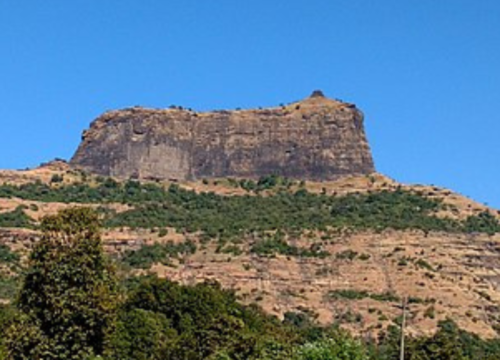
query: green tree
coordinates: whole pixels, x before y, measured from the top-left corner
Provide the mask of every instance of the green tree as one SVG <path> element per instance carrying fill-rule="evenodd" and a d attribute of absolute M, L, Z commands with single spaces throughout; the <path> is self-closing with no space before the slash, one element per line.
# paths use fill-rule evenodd
<path fill-rule="evenodd" d="M 328 338 L 305 344 L 300 346 L 295 356 L 294 360 L 368 360 L 368 357 L 362 344 L 345 334 L 340 333 L 333 338 Z"/>
<path fill-rule="evenodd" d="M 221 360 L 225 359 L 238 360 L 290 360 L 290 345 L 296 337 L 283 326 L 279 320 L 263 313 L 259 308 L 239 304 L 233 291 L 223 290 L 218 283 L 202 283 L 191 286 L 185 286 L 167 280 L 154 277 L 144 277 L 131 283 L 127 298 L 120 308 L 118 324 L 107 354 L 109 359 L 152 360 Z"/>
<path fill-rule="evenodd" d="M 124 311 L 120 314 L 116 329 L 109 346 L 107 353 L 109 359 L 160 360 L 164 359 L 170 348 L 173 347 L 172 341 L 177 335 L 175 331 L 171 327 L 170 322 L 164 314 L 140 309 L 132 309 L 129 311 Z"/>
<path fill-rule="evenodd" d="M 100 238 L 98 217 L 96 212 L 87 208 L 70 208 L 62 211 L 55 215 L 44 218 L 41 224 L 42 238 L 34 247 L 29 259 L 29 267 L 17 300 L 16 305 L 20 313 L 13 325 L 7 331 L 7 351 L 10 359 L 86 359 L 91 356 L 102 354 L 115 320 L 117 286 L 113 269 L 108 262 L 103 252 Z"/>

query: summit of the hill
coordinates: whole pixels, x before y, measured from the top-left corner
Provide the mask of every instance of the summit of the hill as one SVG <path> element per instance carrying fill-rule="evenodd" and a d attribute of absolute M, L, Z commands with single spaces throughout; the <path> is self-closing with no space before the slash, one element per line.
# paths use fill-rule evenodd
<path fill-rule="evenodd" d="M 97 118 L 83 135 L 82 141 L 71 161 L 71 165 L 93 173 L 123 178 L 188 180 L 205 178 L 234 177 L 256 178 L 271 174 L 309 180 L 333 180 L 343 176 L 369 174 L 375 171 L 372 157 L 364 130 L 363 115 L 354 105 L 327 98 L 318 90 L 304 100 L 266 109 L 226 110 L 199 113 L 179 106 L 166 109 L 147 109 L 138 107 L 108 112 Z"/>

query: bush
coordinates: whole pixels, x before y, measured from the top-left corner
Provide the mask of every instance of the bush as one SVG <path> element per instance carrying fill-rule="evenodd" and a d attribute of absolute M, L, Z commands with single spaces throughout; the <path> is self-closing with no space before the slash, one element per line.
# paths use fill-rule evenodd
<path fill-rule="evenodd" d="M 8 246 L 4 244 L 0 244 L 0 263 L 18 263 L 20 259 L 20 255 L 14 252 L 12 252 Z"/>
<path fill-rule="evenodd" d="M 329 297 L 336 299 L 360 300 L 368 298 L 378 301 L 385 302 L 397 302 L 401 301 L 400 297 L 391 292 L 377 293 L 371 293 L 367 291 L 361 291 L 349 289 L 340 289 L 338 290 L 334 290 L 329 292 Z"/>
<path fill-rule="evenodd" d="M 336 254 L 336 258 L 339 259 L 354 260 L 358 255 L 358 253 L 357 252 L 350 249 L 346 250 Z"/>
<path fill-rule="evenodd" d="M 54 174 L 51 178 L 50 182 L 53 183 L 59 183 L 63 182 L 64 179 L 63 176 L 64 175 Z"/>
<path fill-rule="evenodd" d="M 418 267 L 431 271 L 435 271 L 435 270 L 428 262 L 423 259 L 418 259 L 415 263 Z"/>

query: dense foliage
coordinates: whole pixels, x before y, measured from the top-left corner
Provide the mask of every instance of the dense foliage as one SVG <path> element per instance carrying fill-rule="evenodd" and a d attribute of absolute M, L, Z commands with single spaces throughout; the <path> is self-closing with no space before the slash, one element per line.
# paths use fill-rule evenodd
<path fill-rule="evenodd" d="M 205 283 L 190 287 L 182 286 L 172 282 L 155 278 L 149 278 L 141 282 L 130 295 L 121 310 L 115 336 L 111 342 L 109 354 L 111 359 L 215 359 L 224 356 L 230 359 L 259 359 L 261 353 L 271 343 L 279 344 L 284 348 L 290 343 L 295 341 L 296 336 L 276 319 L 265 315 L 258 308 L 244 306 L 238 303 L 235 296 L 232 292 L 222 290 L 217 284 Z"/>
<path fill-rule="evenodd" d="M 283 191 L 271 196 L 221 196 L 211 193 L 197 193 L 185 190 L 173 185 L 166 192 L 169 196 L 168 201 L 142 204 L 133 209 L 110 217 L 107 222 L 107 226 L 158 227 L 172 226 L 179 230 L 191 232 L 200 231 L 211 237 L 229 237 L 247 233 L 280 229 L 287 231 L 310 229 L 324 230 L 328 227 L 345 227 L 357 229 L 367 229 L 382 230 L 388 228 L 403 230 L 413 229 L 461 232 L 486 231 L 490 233 L 500 231 L 500 223 L 491 215 L 470 216 L 464 223 L 446 218 L 437 217 L 433 214 L 442 207 L 440 202 L 411 192 L 402 190 L 392 191 L 383 191 L 365 194 L 354 194 L 338 197 L 315 194 L 302 190 L 292 193 Z"/>
<path fill-rule="evenodd" d="M 12 359 L 87 359 L 89 356 L 103 352 L 107 335 L 112 329 L 116 297 L 116 288 L 113 271 L 103 253 L 100 240 L 97 214 L 89 209 L 81 208 L 65 210 L 56 215 L 46 217 L 41 223 L 42 238 L 33 248 L 29 261 L 29 267 L 17 300 L 18 315 L 6 334 L 8 351 Z"/>
<path fill-rule="evenodd" d="M 127 284 L 125 296 L 118 310 L 116 324 L 106 343 L 102 357 L 106 360 L 124 359 L 137 360 L 200 360 L 204 359 L 251 360 L 399 360 L 400 329 L 392 326 L 376 340 L 360 340 L 335 327 L 319 327 L 311 320 L 296 322 L 290 318 L 300 318 L 299 314 L 288 314 L 283 322 L 274 317 L 264 314 L 258 307 L 241 305 L 231 291 L 224 290 L 216 283 L 202 283 L 192 286 L 185 286 L 155 277 L 132 278 Z M 453 321 L 448 320 L 440 323 L 438 331 L 432 336 L 406 337 L 405 359 L 416 360 L 470 360 L 474 359 L 489 360 L 498 359 L 500 355 L 500 339 L 485 340 L 459 329 Z M 7 349 L 0 336 L 0 359 L 31 359 L 44 358 L 66 359 L 81 358 L 76 348 L 62 349 L 57 357 L 37 357 L 24 346 L 25 354 L 17 357 L 6 357 Z M 23 320 L 22 314 L 11 306 L 0 306 L 0 333 Z M 32 329 L 23 333 L 35 342 L 40 334 Z M 89 360 L 94 357 L 82 357 Z"/>
<path fill-rule="evenodd" d="M 475 335 L 462 330 L 452 321 L 448 319 L 439 323 L 437 332 L 433 336 L 410 337 L 406 337 L 405 348 L 405 359 L 412 360 L 471 360 L 475 359 L 488 360 L 500 359 L 500 341 L 498 338 L 489 340 L 484 340 Z M 400 330 L 392 325 L 387 331 L 381 334 L 378 340 L 378 344 L 369 346 L 372 360 L 395 360 L 399 359 L 399 352 Z"/>

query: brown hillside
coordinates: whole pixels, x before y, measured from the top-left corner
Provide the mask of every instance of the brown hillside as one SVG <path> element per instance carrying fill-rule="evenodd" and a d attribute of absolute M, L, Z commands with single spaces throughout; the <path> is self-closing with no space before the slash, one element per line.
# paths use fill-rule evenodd
<path fill-rule="evenodd" d="M 166 265 L 155 264 L 149 269 L 132 271 L 137 274 L 149 271 L 187 284 L 208 279 L 218 280 L 226 287 L 235 289 L 242 300 L 249 303 L 256 302 L 269 312 L 281 316 L 288 311 L 306 311 L 324 324 L 336 321 L 360 334 L 374 334 L 396 320 L 400 313 L 399 305 L 403 297 L 410 297 L 410 311 L 409 330 L 416 334 L 433 332 L 439 320 L 450 316 L 463 328 L 485 337 L 493 337 L 498 329 L 500 252 L 500 235 L 474 234 L 459 234 L 440 232 L 427 233 L 417 230 L 398 231 L 387 229 L 379 232 L 330 229 L 323 231 L 306 231 L 297 237 L 289 237 L 286 241 L 303 249 L 318 242 L 331 255 L 323 259 L 288 256 L 262 257 L 247 251 L 252 239 L 244 239 L 241 254 L 221 253 L 214 242 L 203 244 L 197 234 L 179 233 L 170 228 L 165 236 L 147 229 L 118 228 L 103 231 L 107 252 L 116 253 L 138 249 L 145 244 L 172 242 L 179 243 L 189 239 L 198 244 L 198 250 Z M 328 182 L 306 182 L 305 187 L 308 191 L 340 196 L 350 192 L 374 192 L 382 189 L 391 190 L 401 187 L 443 200 L 448 210 L 436 215 L 460 218 L 486 210 L 486 207 L 448 190 L 432 187 L 402 185 L 382 175 L 374 174 L 370 176 L 354 176 Z M 95 182 L 95 177 L 66 168 L 64 163 L 21 172 L 0 171 L 0 183 L 26 183 L 38 180 L 49 183 L 54 175 L 63 175 L 63 181 L 50 185 L 55 186 L 73 182 Z M 42 202 L 2 198 L 0 202 L 0 213 L 11 211 L 20 205 L 26 205 L 25 213 L 37 220 L 42 216 L 74 204 Z M 34 230 L 2 228 L 0 232 L 0 244 L 5 244 L 25 255 L 39 234 Z M 246 195 L 245 190 L 229 186 L 226 179 L 204 181 L 184 182 L 180 186 L 201 192 L 210 191 L 229 196 Z M 126 210 L 129 206 L 120 204 L 106 204 L 118 212 Z M 0 272 L 9 273 L 8 268 L 2 267 Z"/>

